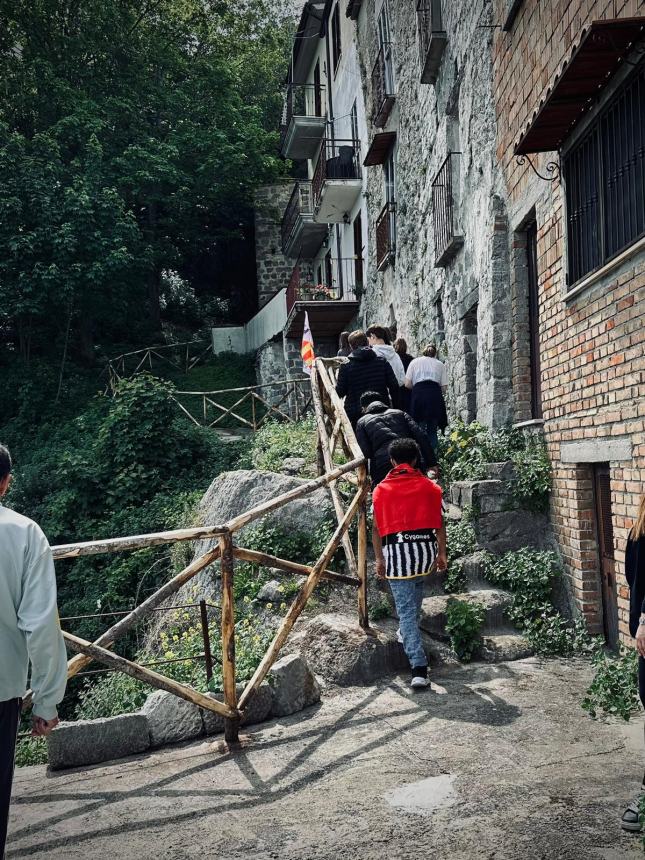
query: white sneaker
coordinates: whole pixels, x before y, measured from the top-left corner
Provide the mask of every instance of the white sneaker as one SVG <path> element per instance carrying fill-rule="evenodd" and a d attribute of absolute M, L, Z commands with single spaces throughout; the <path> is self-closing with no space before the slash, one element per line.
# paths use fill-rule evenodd
<path fill-rule="evenodd" d="M 400 628 L 396 630 L 396 635 L 397 641 L 399 644 L 403 644 L 403 639 Z"/>
<path fill-rule="evenodd" d="M 421 689 L 426 688 L 430 686 L 430 681 L 427 677 L 419 676 L 413 676 L 410 683 L 412 688 Z"/>

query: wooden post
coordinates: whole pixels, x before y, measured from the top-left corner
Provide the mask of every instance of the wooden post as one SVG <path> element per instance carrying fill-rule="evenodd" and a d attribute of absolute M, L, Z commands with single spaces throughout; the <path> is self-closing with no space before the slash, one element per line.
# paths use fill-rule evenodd
<path fill-rule="evenodd" d="M 358 606 L 359 624 L 364 629 L 369 629 L 369 621 L 367 593 L 368 582 L 367 577 L 367 472 L 366 467 L 362 465 L 359 469 L 359 485 L 364 491 L 363 497 L 359 507 L 358 519 L 357 571 L 360 582 L 358 590 Z"/>
<path fill-rule="evenodd" d="M 212 679 L 212 669 L 213 665 L 209 631 L 208 626 L 208 615 L 206 602 L 203 598 L 199 603 L 200 613 L 200 617 L 204 647 L 204 653 L 206 676 L 208 682 Z"/>
<path fill-rule="evenodd" d="M 256 414 L 255 398 L 254 393 L 251 398 L 252 419 L 252 423 L 254 432 L 257 431 Z"/>
<path fill-rule="evenodd" d="M 63 632 L 65 642 L 74 650 L 87 655 L 93 659 L 145 683 L 168 692 L 207 710 L 213 711 L 228 720 L 235 716 L 229 706 L 162 675 L 148 668 L 139 665 L 94 644 L 68 633 Z"/>
<path fill-rule="evenodd" d="M 235 632 L 233 584 L 234 578 L 234 561 L 232 539 L 230 532 L 220 537 L 221 594 L 221 640 L 224 696 L 227 707 L 237 716 L 225 719 L 225 740 L 229 743 L 239 743 L 239 722 L 236 687 L 235 658 Z"/>

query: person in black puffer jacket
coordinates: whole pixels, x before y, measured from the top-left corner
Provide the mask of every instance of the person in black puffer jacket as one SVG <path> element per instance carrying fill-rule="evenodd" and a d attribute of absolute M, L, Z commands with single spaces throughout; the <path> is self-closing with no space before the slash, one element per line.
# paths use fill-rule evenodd
<path fill-rule="evenodd" d="M 360 402 L 364 413 L 358 422 L 356 430 L 357 440 L 365 457 L 369 459 L 369 469 L 373 488 L 382 481 L 391 469 L 389 446 L 395 440 L 405 438 L 413 438 L 419 446 L 422 455 L 421 470 L 425 471 L 437 465 L 436 457 L 428 437 L 406 412 L 391 408 L 381 401 L 381 397 L 378 393 L 369 391 L 362 395 Z"/>
<path fill-rule="evenodd" d="M 360 397 L 367 391 L 376 391 L 386 404 L 392 403 L 398 406 L 398 384 L 391 366 L 385 359 L 379 357 L 368 345 L 367 337 L 363 331 L 358 330 L 350 333 L 349 340 L 352 351 L 347 362 L 340 366 L 337 379 L 336 391 L 340 398 L 345 398 L 344 409 L 354 428 L 361 415 Z"/>

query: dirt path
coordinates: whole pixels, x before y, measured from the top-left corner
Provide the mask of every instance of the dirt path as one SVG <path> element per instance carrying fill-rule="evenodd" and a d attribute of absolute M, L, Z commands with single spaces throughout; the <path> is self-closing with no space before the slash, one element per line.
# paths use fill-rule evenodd
<path fill-rule="evenodd" d="M 296 718 L 269 724 L 252 734 L 247 747 L 231 756 L 217 743 L 193 744 L 82 771 L 47 774 L 43 768 L 22 769 L 17 775 L 8 857 L 85 858 L 240 858 L 295 860 L 335 860 L 483 858 L 552 858 L 577 860 L 642 858 L 638 838 L 624 834 L 618 824 L 624 801 L 633 794 L 642 775 L 642 727 L 640 717 L 629 728 L 592 722 L 578 705 L 590 676 L 587 665 L 577 662 L 527 660 L 493 667 L 478 665 L 437 675 L 433 691 L 412 696 L 403 678 L 327 696 L 322 706 Z"/>

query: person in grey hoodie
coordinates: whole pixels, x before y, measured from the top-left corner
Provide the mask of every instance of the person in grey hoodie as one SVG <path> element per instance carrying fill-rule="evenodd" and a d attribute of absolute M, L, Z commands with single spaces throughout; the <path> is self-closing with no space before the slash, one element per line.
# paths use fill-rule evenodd
<path fill-rule="evenodd" d="M 0 501 L 0 673 L 0 857 L 4 856 L 14 764 L 15 746 L 22 702 L 27 686 L 28 669 L 31 662 L 31 685 L 33 692 L 32 735 L 46 737 L 58 723 L 57 706 L 63 699 L 67 677 L 67 657 L 58 617 L 55 575 L 52 553 L 46 538 L 36 523 L 3 506 Z M 0 444 L 0 500 L 6 495 L 11 481 L 11 457 L 6 447 Z"/>
<path fill-rule="evenodd" d="M 401 387 L 405 385 L 405 370 L 400 357 L 390 342 L 390 331 L 385 327 L 376 325 L 368 328 L 366 333 L 370 347 L 381 357 L 386 359 L 391 366 L 397 381 L 397 384 Z"/>

